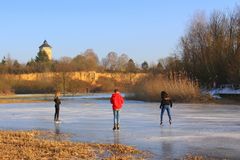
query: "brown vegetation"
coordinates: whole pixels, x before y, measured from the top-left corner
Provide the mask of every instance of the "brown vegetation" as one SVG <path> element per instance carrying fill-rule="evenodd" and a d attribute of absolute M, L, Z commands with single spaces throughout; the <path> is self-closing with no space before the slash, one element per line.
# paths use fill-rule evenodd
<path fill-rule="evenodd" d="M 0 104 L 5 104 L 12 103 L 10 104 L 15 103 L 33 103 L 44 102 L 47 100 L 37 100 L 23 99 L 0 99 Z"/>
<path fill-rule="evenodd" d="M 55 89 L 55 87 L 52 82 L 53 81 L 46 80 L 44 81 L 15 81 L 12 87 L 12 88 L 16 94 L 22 94 L 27 93 L 31 94 L 46 93 L 54 93 Z"/>
<path fill-rule="evenodd" d="M 5 79 L 1 79 L 0 82 L 0 95 L 8 95 L 13 93 L 12 89 L 10 85 Z"/>
<path fill-rule="evenodd" d="M 47 132 L 33 131 L 0 131 L 0 151 L 1 149 L 0 155 L 1 159 L 5 160 L 12 159 L 24 159 L 28 160 L 37 159 L 56 159 L 60 160 L 71 159 L 85 159 L 89 160 L 94 159 L 102 159 L 111 160 L 116 159 L 120 160 L 143 159 L 147 154 L 132 147 L 119 144 L 100 144 L 86 143 L 63 141 L 55 141 L 50 139 L 46 139 L 40 138 L 45 134 L 52 134 Z"/>
<path fill-rule="evenodd" d="M 163 75 L 154 75 L 146 78 L 140 81 L 133 87 L 132 91 L 134 94 L 134 98 L 142 100 L 153 101 L 160 101 L 160 92 L 162 91 L 166 91 L 171 96 L 174 101 L 178 101 L 191 102 L 200 98 L 200 93 L 199 88 L 197 83 L 190 80 L 185 77 L 171 78 L 164 77 Z"/>
<path fill-rule="evenodd" d="M 113 89 L 117 87 L 122 91 L 126 91 L 129 85 L 133 84 L 142 77 L 147 75 L 143 73 L 114 73 L 82 72 L 49 72 L 47 73 L 42 73 L 20 74 L 19 75 L 13 74 L 0 74 L 0 94 L 16 93 L 17 94 L 25 94 L 52 93 L 56 90 L 60 91 L 63 93 L 68 93 L 72 94 L 92 92 L 112 92 Z"/>
<path fill-rule="evenodd" d="M 198 155 L 187 155 L 181 160 L 218 160 L 216 159 L 221 160 L 219 158 L 215 158 L 206 156 Z M 224 158 L 223 160 L 225 160 Z"/>
<path fill-rule="evenodd" d="M 240 8 L 238 5 L 234 10 L 229 13 L 225 13 L 221 11 L 214 11 L 208 18 L 202 14 L 198 14 L 194 16 L 188 29 L 185 35 L 181 39 L 181 44 L 182 62 L 184 67 L 184 71 L 187 72 L 189 77 L 199 79 L 201 83 L 206 85 L 214 82 L 218 84 L 216 85 L 227 83 L 239 83 L 240 77 L 240 49 L 239 51 L 240 43 L 240 31 L 239 27 L 240 23 Z"/>

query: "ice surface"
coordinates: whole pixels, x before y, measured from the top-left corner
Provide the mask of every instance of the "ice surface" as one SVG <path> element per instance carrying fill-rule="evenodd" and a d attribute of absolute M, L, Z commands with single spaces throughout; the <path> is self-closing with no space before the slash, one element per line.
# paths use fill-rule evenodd
<path fill-rule="evenodd" d="M 53 120 L 54 106 L 54 102 L 38 103 L 2 104 L 0 104 L 0 129 L 22 129 L 26 130 L 31 129 L 54 130 L 56 134 L 63 133 L 71 133 L 73 141 L 80 141 L 102 143 L 120 143 L 135 146 L 140 149 L 147 150 L 154 154 L 153 159 L 179 159 L 188 153 L 203 154 L 219 158 L 236 159 L 240 159 L 240 106 L 236 105 L 221 105 L 199 104 L 174 104 L 172 110 L 173 123 L 171 127 L 168 123 L 168 118 L 165 112 L 163 126 L 159 126 L 159 103 L 149 103 L 138 101 L 126 101 L 126 102 L 120 114 L 121 122 L 120 131 L 116 132 L 112 132 L 112 123 L 113 115 L 111 106 L 109 100 L 97 99 L 95 98 L 110 97 L 109 93 L 102 95 L 94 95 L 91 100 L 91 96 L 84 97 L 70 97 L 64 98 L 60 107 L 60 114 L 61 124 L 55 125 Z"/>
<path fill-rule="evenodd" d="M 212 89 L 209 91 L 208 92 L 210 95 L 215 96 L 217 97 L 215 98 L 220 98 L 216 96 L 220 94 L 227 95 L 240 95 L 240 89 L 236 89 L 225 87 L 227 88 L 218 88 Z"/>

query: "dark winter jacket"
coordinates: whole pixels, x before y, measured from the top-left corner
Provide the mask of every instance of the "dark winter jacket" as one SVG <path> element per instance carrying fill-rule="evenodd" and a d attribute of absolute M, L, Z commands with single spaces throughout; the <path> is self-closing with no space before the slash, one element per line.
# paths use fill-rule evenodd
<path fill-rule="evenodd" d="M 164 98 L 162 98 L 160 106 L 160 108 L 164 107 L 166 105 L 170 105 L 171 108 L 172 106 L 172 100 L 168 97 Z"/>
<path fill-rule="evenodd" d="M 61 102 L 58 96 L 54 98 L 55 106 L 57 105 L 58 107 L 61 103 Z"/>

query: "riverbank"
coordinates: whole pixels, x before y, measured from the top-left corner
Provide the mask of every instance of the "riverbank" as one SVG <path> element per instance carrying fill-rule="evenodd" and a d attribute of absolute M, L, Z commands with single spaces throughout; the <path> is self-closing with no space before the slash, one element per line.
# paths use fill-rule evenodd
<path fill-rule="evenodd" d="M 15 94 L 11 95 L 0 95 L 0 104 L 20 103 L 35 103 L 48 102 L 53 100 L 54 94 Z M 209 96 L 205 95 L 206 96 L 199 96 L 198 99 L 194 99 L 191 101 L 185 100 L 187 101 L 182 100 L 178 101 L 179 100 L 173 100 L 174 103 L 184 103 L 203 104 L 235 104 L 239 105 L 240 103 L 240 97 L 235 96 L 231 97 L 232 96 L 223 97 L 219 99 L 215 99 Z M 87 94 L 74 94 L 76 95 L 70 94 L 66 94 L 62 97 L 63 99 L 71 97 L 80 97 L 84 99 L 88 98 L 105 100 L 110 98 L 111 94 L 112 93 L 89 93 Z M 160 103 L 160 98 L 157 99 L 159 100 L 151 100 L 141 97 L 137 97 L 132 94 L 125 93 L 124 95 L 126 100 L 134 100 L 148 102 L 156 102 Z"/>
<path fill-rule="evenodd" d="M 0 104 L 4 104 L 19 103 L 35 103 L 46 102 L 46 99 L 45 101 L 43 100 L 30 100 L 16 99 L 0 99 Z"/>
<path fill-rule="evenodd" d="M 133 147 L 119 144 L 103 144 L 87 143 L 64 141 L 56 141 L 50 138 L 51 133 L 42 131 L 8 131 L 0 130 L 0 151 L 1 149 L 0 155 L 1 159 L 5 160 L 10 159 L 57 159 L 61 160 L 62 159 L 89 159 L 87 160 L 96 159 L 110 159 L 108 160 L 115 159 L 128 160 L 135 159 L 144 159 L 147 155 L 146 153 L 137 149 Z"/>
<path fill-rule="evenodd" d="M 0 95 L 0 104 L 19 103 L 37 103 L 50 101 L 54 95 L 52 94 L 12 94 L 10 95 Z"/>
<path fill-rule="evenodd" d="M 0 95 L 0 104 L 15 103 L 32 103 L 49 102 L 53 102 L 54 94 L 14 94 L 10 95 Z M 83 99 L 89 98 L 94 99 L 108 99 L 111 97 L 111 93 L 80 93 L 76 94 L 67 94 L 61 95 L 61 99 L 77 98 L 80 97 Z"/>

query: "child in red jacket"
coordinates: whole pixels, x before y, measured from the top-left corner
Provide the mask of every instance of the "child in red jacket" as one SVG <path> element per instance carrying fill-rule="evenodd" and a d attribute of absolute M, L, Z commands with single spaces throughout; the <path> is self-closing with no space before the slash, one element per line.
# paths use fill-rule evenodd
<path fill-rule="evenodd" d="M 113 114 L 114 117 L 113 120 L 114 125 L 113 130 L 117 130 L 115 129 L 119 130 L 120 115 L 119 114 L 121 113 L 119 113 L 121 109 L 124 102 L 124 100 L 122 96 L 121 97 L 120 93 L 118 89 L 115 89 L 110 100 L 111 104 L 112 104 Z"/>

